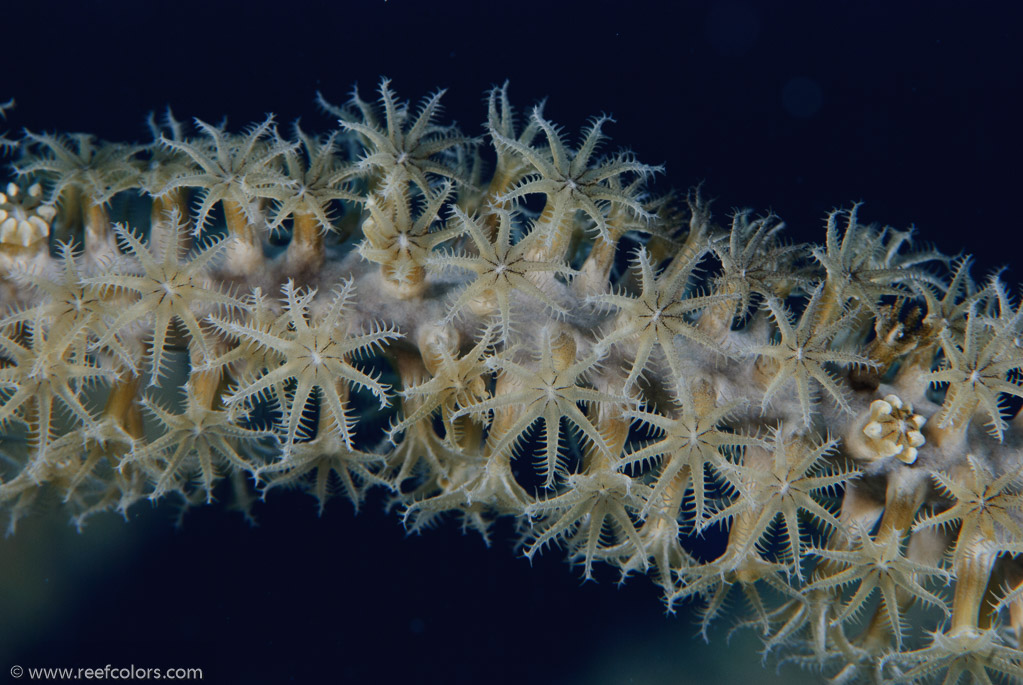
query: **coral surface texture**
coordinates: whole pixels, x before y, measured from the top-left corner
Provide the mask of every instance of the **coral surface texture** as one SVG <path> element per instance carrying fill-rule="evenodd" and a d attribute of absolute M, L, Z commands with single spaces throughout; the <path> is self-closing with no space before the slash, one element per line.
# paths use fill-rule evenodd
<path fill-rule="evenodd" d="M 754 210 L 713 211 L 704 187 L 677 194 L 663 189 L 662 170 L 607 142 L 610 117 L 594 116 L 577 135 L 548 120 L 542 105 L 516 109 L 505 85 L 488 92 L 484 129 L 466 131 L 444 120 L 441 91 L 406 102 L 385 78 L 375 93 L 318 102 L 336 126 L 322 134 L 267 119 L 243 129 L 165 116 L 152 119 L 148 143 L 105 142 L 87 134 L 7 133 L 2 143 L 13 170 L 0 186 L 0 506 L 11 530 L 45 500 L 59 501 L 78 526 L 96 514 L 168 499 L 185 508 L 222 498 L 246 506 L 280 487 L 305 489 L 322 505 L 337 495 L 357 506 L 375 489 L 412 532 L 449 520 L 488 539 L 498 518 L 510 521 L 526 558 L 559 549 L 586 579 L 612 568 L 629 583 L 644 575 L 661 590 L 667 610 L 692 602 L 705 631 L 716 618 L 760 636 L 765 656 L 819 671 L 836 682 L 1018 682 L 1023 676 L 1023 418 L 1016 417 L 1023 364 L 1023 306 L 999 275 L 974 279 L 969 256 L 941 254 L 909 231 L 866 222 L 857 203 L 826 215 L 817 245 L 788 241 L 781 218 Z"/>

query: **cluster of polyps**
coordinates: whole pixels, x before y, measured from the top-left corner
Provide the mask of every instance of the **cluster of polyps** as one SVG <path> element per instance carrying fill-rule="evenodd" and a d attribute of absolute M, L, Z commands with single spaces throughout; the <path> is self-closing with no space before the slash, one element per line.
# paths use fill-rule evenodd
<path fill-rule="evenodd" d="M 517 517 L 526 556 L 560 545 L 589 577 L 600 564 L 655 578 L 669 604 L 702 598 L 704 625 L 720 613 L 732 588 L 741 589 L 754 611 L 738 621 L 761 632 L 768 649 L 843 678 L 916 680 L 940 673 L 1022 677 L 1023 657 L 1016 642 L 1023 625 L 1020 424 L 1002 411 L 1006 395 L 1021 396 L 1023 313 L 997 278 L 977 285 L 965 261 L 914 248 L 907 232 L 860 224 L 856 207 L 829 214 L 823 245 L 784 243 L 778 219 L 739 211 L 720 227 L 695 192 L 681 205 L 647 186 L 657 171 L 627 152 L 600 155 L 607 117 L 592 120 L 574 149 L 538 106 L 520 123 L 502 87 L 491 91 L 482 139 L 438 123 L 440 92 L 410 108 L 383 81 L 378 105 L 355 96 L 343 108 L 320 102 L 340 123 L 325 135 L 279 133 L 271 118 L 238 135 L 200 121 L 195 135 L 171 118 L 144 144 L 105 144 L 87 135 L 26 135 L 14 154 L 18 181 L 4 193 L 0 223 L 0 422 L 6 467 L 0 474 L 0 503 L 16 522 L 46 493 L 57 493 L 79 522 L 99 511 L 128 508 L 141 499 L 180 498 L 189 504 L 281 486 L 306 487 L 323 503 L 339 488 L 357 506 L 372 488 L 389 489 L 412 528 L 452 514 L 486 536 L 496 516 Z M 697 556 L 695 538 L 713 527 L 724 531 L 728 546 L 716 559 Z M 925 613 L 927 632 L 911 629 L 907 614 Z"/>

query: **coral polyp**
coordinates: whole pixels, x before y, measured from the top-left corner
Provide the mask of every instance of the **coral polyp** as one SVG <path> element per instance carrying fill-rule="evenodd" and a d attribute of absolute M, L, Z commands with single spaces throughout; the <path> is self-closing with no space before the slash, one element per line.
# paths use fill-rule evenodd
<path fill-rule="evenodd" d="M 103 511 L 125 512 L 147 500 L 198 505 L 232 495 L 242 504 L 282 486 L 306 489 L 322 504 L 339 495 L 358 507 L 372 490 L 384 491 L 411 530 L 451 517 L 489 539 L 495 519 L 513 519 L 525 557 L 560 547 L 587 579 L 609 566 L 626 578 L 649 574 L 669 608 L 695 599 L 706 630 L 735 590 L 751 610 L 734 618 L 763 637 L 766 652 L 845 682 L 1023 678 L 1023 418 L 1014 417 L 1009 399 L 1023 397 L 1023 308 L 998 276 L 974 282 L 968 258 L 954 259 L 916 242 L 910 232 L 863 223 L 859 204 L 828 214 L 820 245 L 787 242 L 779 218 L 742 209 L 718 219 L 698 189 L 683 197 L 656 189 L 663 168 L 641 162 L 629 150 L 607 150 L 609 117 L 597 117 L 573 140 L 537 106 L 518 114 L 504 85 L 489 92 L 486 128 L 479 137 L 442 122 L 441 90 L 413 105 L 400 99 L 385 78 L 376 104 L 355 95 L 342 107 L 320 100 L 336 124 L 320 135 L 295 126 L 285 135 L 271 117 L 238 133 L 196 119 L 194 129 L 170 117 L 148 143 L 108 143 L 90 136 L 26 133 L 10 147 L 13 173 L 0 197 L 0 503 L 12 529 L 47 495 L 56 495 L 79 526 Z M 697 538 L 716 533 L 724 547 L 711 559 Z"/>

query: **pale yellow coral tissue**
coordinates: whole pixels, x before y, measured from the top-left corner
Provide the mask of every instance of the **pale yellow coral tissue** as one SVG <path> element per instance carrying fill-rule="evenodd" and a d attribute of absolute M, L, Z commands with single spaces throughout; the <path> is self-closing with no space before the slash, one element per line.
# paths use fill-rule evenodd
<path fill-rule="evenodd" d="M 107 143 L 85 134 L 28 134 L 13 146 L 15 175 L 0 194 L 0 448 L 14 465 L 0 474 L 0 505 L 13 527 L 45 492 L 56 492 L 79 525 L 95 513 L 174 496 L 194 505 L 211 500 L 214 488 L 265 491 L 281 485 L 305 487 L 322 503 L 337 490 L 358 505 L 371 488 L 388 489 L 412 530 L 450 514 L 486 536 L 496 517 L 516 518 L 528 558 L 557 546 L 589 577 L 597 563 L 653 579 L 670 610 L 682 600 L 698 600 L 704 627 L 720 614 L 730 592 L 742 592 L 751 611 L 735 621 L 758 632 L 767 652 L 846 682 L 1023 678 L 1023 565 L 1023 489 L 1020 421 L 1005 414 L 1006 396 L 1021 397 L 1023 309 L 996 276 L 978 285 L 969 275 L 969 262 L 916 246 L 906 231 L 862 223 L 858 204 L 829 214 L 820 245 L 785 242 L 777 217 L 738 210 L 719 223 L 697 190 L 684 197 L 654 190 L 659 168 L 607 147 L 607 117 L 594 118 L 574 142 L 536 106 L 517 119 L 505 85 L 489 92 L 486 134 L 475 138 L 440 120 L 440 90 L 413 107 L 382 80 L 377 102 L 320 103 L 339 123 L 325 134 L 281 133 L 272 117 L 238 133 L 197 120 L 194 131 L 172 119 L 147 143 Z M 716 559 L 700 558 L 692 543 L 712 526 L 724 531 L 728 544 Z M 113 215 L 114 196 L 148 208 L 149 222 Z M 375 421 L 376 439 L 357 438 L 356 427 Z"/>

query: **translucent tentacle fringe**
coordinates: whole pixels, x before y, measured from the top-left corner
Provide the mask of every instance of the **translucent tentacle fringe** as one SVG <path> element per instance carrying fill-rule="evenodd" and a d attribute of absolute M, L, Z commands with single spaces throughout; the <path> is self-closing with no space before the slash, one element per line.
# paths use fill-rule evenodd
<path fill-rule="evenodd" d="M 526 557 L 560 546 L 589 579 L 611 566 L 627 577 L 649 573 L 671 609 L 681 600 L 703 601 L 703 626 L 723 617 L 733 587 L 751 611 L 734 610 L 735 626 L 758 630 L 768 653 L 821 671 L 836 682 L 1023 679 L 1023 418 L 1009 415 L 1007 397 L 1023 397 L 1023 310 L 997 276 L 978 286 L 970 276 L 970 260 L 914 248 L 910 232 L 860 223 L 860 205 L 829 212 L 820 245 L 785 242 L 780 218 L 738 209 L 719 223 L 696 191 L 684 207 L 647 185 L 661 171 L 624 150 L 604 156 L 609 116 L 594 117 L 576 140 L 544 116 L 540 104 L 517 117 L 505 85 L 489 92 L 486 127 L 479 137 L 443 121 L 440 89 L 412 107 L 384 79 L 375 104 L 355 94 L 345 106 L 319 102 L 336 124 L 320 135 L 295 126 L 290 141 L 280 137 L 272 116 L 237 133 L 195 119 L 195 131 L 169 115 L 148 144 L 102 142 L 89 134 L 30 134 L 0 147 L 15 154 L 14 178 L 0 180 L 0 505 L 13 526 L 45 491 L 56 493 L 79 526 L 94 514 L 173 496 L 196 506 L 247 480 L 264 495 L 281 485 L 309 490 L 321 507 L 337 493 L 357 505 L 381 488 L 417 531 L 452 513 L 487 539 L 496 517 L 515 517 Z M 724 552 L 710 560 L 695 539 L 718 529 L 728 538 Z M 625 255 L 623 237 L 643 244 Z"/>

